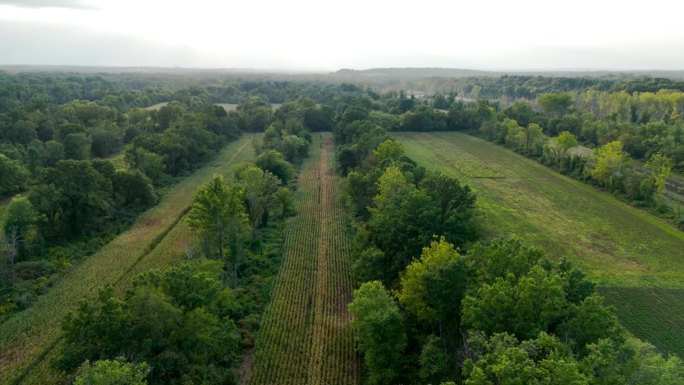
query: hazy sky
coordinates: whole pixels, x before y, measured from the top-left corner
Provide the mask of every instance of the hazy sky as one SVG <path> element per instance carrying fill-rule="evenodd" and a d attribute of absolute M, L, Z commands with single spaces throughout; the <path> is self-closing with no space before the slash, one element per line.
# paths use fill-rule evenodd
<path fill-rule="evenodd" d="M 633 1 L 577 0 L 572 1 L 534 0 L 486 1 L 387 0 L 246 0 L 242 1 L 48 0 L 0 0 L 0 64 L 47 64 L 224 68 L 335 70 L 341 68 L 400 67 L 408 66 L 489 69 L 684 69 L 684 26 L 681 21 L 684 1 L 666 0 Z"/>

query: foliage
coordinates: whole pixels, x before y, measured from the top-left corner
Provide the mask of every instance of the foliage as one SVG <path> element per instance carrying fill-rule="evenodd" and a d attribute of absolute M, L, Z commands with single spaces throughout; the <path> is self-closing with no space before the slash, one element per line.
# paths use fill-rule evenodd
<path fill-rule="evenodd" d="M 19 161 L 8 158 L 5 154 L 0 153 L 0 196 L 4 196 L 13 193 L 22 191 L 26 186 L 26 181 L 28 180 L 29 172 L 23 167 Z"/>
<path fill-rule="evenodd" d="M 101 290 L 96 303 L 83 302 L 77 311 L 68 314 L 63 323 L 65 343 L 55 364 L 63 370 L 71 370 L 84 360 L 113 359 L 120 356 L 129 357 L 150 364 L 149 384 L 163 383 L 167 384 L 203 381 L 220 382 L 234 381 L 234 374 L 231 368 L 237 357 L 239 333 L 235 324 L 229 317 L 233 299 L 230 291 L 224 289 L 216 271 L 207 271 L 201 264 L 193 267 L 187 265 L 173 269 L 164 275 L 150 273 L 139 276 L 132 290 L 128 291 L 124 299 L 117 298 L 111 286 Z"/>
<path fill-rule="evenodd" d="M 349 310 L 354 315 L 353 325 L 356 331 L 356 336 L 360 349 L 364 355 L 364 361 L 369 372 L 368 383 L 373 384 L 390 384 L 398 375 L 398 364 L 404 347 L 406 343 L 406 338 L 403 326 L 403 319 L 398 307 L 390 295 L 379 280 L 362 284 L 359 289 L 354 291 L 354 299 L 349 305 Z"/>
<path fill-rule="evenodd" d="M 237 267 L 243 257 L 243 244 L 247 238 L 248 219 L 243 201 L 244 197 L 244 190 L 240 185 L 234 184 L 230 187 L 221 175 L 214 175 L 211 181 L 200 187 L 194 195 L 191 209 L 186 219 L 188 226 L 198 233 L 203 242 L 206 255 L 221 260 L 225 260 L 231 273 L 232 284 L 236 285 L 238 280 Z"/>
<path fill-rule="evenodd" d="M 100 360 L 91 364 L 88 360 L 80 367 L 77 375 L 74 381 L 74 385 L 147 385 L 146 378 L 151 370 L 146 363 L 135 364 L 126 362 L 122 359 L 116 359 L 114 360 Z"/>
<path fill-rule="evenodd" d="M 287 185 L 291 181 L 295 178 L 295 168 L 286 160 L 282 154 L 274 150 L 269 150 L 256 157 L 255 164 L 264 171 L 270 172 L 281 180 L 283 184 Z"/>

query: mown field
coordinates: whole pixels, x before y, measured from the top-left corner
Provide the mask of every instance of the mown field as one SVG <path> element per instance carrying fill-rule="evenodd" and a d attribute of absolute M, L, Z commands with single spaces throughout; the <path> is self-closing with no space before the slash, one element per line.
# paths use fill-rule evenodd
<path fill-rule="evenodd" d="M 214 103 L 217 105 L 222 107 L 228 112 L 237 110 L 238 104 L 224 103 Z M 169 102 L 163 102 L 145 107 L 145 109 L 150 110 L 158 110 L 167 105 L 168 105 Z M 271 106 L 274 111 L 282 104 L 279 103 L 271 103 Z"/>
<path fill-rule="evenodd" d="M 312 155 L 304 165 L 298 181 L 298 188 L 295 196 L 298 215 L 290 220 L 286 227 L 284 259 L 273 289 L 271 300 L 263 316 L 261 328 L 257 337 L 250 384 L 256 385 L 269 384 L 358 384 L 360 373 L 352 330 L 349 324 L 350 317 L 346 307 L 351 300 L 353 285 L 349 237 L 346 229 L 344 209 L 339 200 L 339 185 L 334 173 L 333 146 L 330 134 L 324 134 L 321 139 L 317 139 L 312 146 Z"/>
<path fill-rule="evenodd" d="M 68 311 L 73 310 L 82 299 L 93 298 L 101 287 L 112 283 L 122 293 L 137 273 L 152 268 L 163 270 L 181 263 L 186 257 L 186 251 L 194 247 L 196 239 L 182 220 L 189 209 L 194 191 L 215 173 L 230 174 L 230 165 L 254 158 L 253 136 L 244 136 L 223 149 L 216 158 L 181 181 L 167 192 L 159 204 L 142 214 L 129 230 L 118 236 L 98 252 L 64 275 L 48 293 L 38 298 L 32 307 L 7 320 L 0 328 L 0 384 L 54 384 L 63 380 L 58 373 L 50 368 L 50 363 L 60 342 L 61 321 Z"/>
<path fill-rule="evenodd" d="M 622 323 L 636 335 L 653 343 L 663 351 L 677 353 L 684 358 L 684 246 L 684 234 L 654 216 L 622 203 L 610 195 L 592 187 L 563 176 L 533 161 L 504 148 L 477 138 L 459 133 L 396 133 L 396 137 L 403 142 L 409 156 L 427 167 L 438 169 L 467 183 L 477 192 L 479 214 L 483 220 L 485 237 L 512 235 L 545 249 L 549 257 L 556 259 L 567 257 L 582 267 L 601 287 L 601 291 L 615 307 Z"/>

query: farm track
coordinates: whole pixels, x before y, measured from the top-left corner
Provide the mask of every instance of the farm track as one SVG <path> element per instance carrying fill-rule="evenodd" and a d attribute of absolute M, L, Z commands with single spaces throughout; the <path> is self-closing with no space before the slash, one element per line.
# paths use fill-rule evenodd
<path fill-rule="evenodd" d="M 634 208 L 595 188 L 564 176 L 510 150 L 471 136 L 453 133 L 396 133 L 395 137 L 403 142 L 408 155 L 426 167 L 441 171 L 466 183 L 477 193 L 479 216 L 488 237 L 513 235 L 545 250 L 549 258 L 556 260 L 566 257 L 578 264 L 589 276 L 600 285 L 599 290 L 615 308 L 620 321 L 635 335 L 654 344 L 663 352 L 684 355 L 684 234 L 663 221 L 643 211 Z"/>
<path fill-rule="evenodd" d="M 254 154 L 251 144 L 253 136 L 246 136 L 225 147 L 214 159 L 177 184 L 166 193 L 159 204 L 143 213 L 130 228 L 58 280 L 50 291 L 37 299 L 33 306 L 9 319 L 0 326 L 0 384 L 55 384 L 64 382 L 64 378 L 50 367 L 50 362 L 55 355 L 61 339 L 61 321 L 66 313 L 76 308 L 81 300 L 93 298 L 100 288 L 108 284 L 113 284 L 119 293 L 123 293 L 137 273 L 152 268 L 164 270 L 185 261 L 185 252 L 193 247 L 196 239 L 182 220 L 190 207 L 192 196 L 198 185 L 207 181 L 214 173 L 229 174 L 229 164 L 252 159 Z"/>
<path fill-rule="evenodd" d="M 339 184 L 334 172 L 332 140 L 330 134 L 326 134 L 312 146 L 317 148 L 302 169 L 295 198 L 298 214 L 286 226 L 284 259 L 274 287 L 271 302 L 265 311 L 257 340 L 250 385 L 300 384 L 358 384 L 360 373 L 347 305 L 351 300 L 353 285 L 351 269 L 350 241 L 346 227 L 344 209 L 339 200 Z"/>

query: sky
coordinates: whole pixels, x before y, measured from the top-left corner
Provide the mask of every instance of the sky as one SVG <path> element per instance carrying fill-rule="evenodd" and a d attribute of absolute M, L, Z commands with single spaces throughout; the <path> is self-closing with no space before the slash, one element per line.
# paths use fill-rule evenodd
<path fill-rule="evenodd" d="M 575 0 L 571 1 L 535 0 L 496 1 L 490 0 L 411 0 L 255 0 L 231 1 L 64 0 L 0 0 L 0 64 L 184 67 L 193 68 L 245 68 L 263 70 L 331 71 L 343 68 L 363 69 L 381 67 L 440 67 L 497 70 L 684 70 L 684 28 L 681 19 L 684 9 L 684 1 L 668 0 Z"/>

